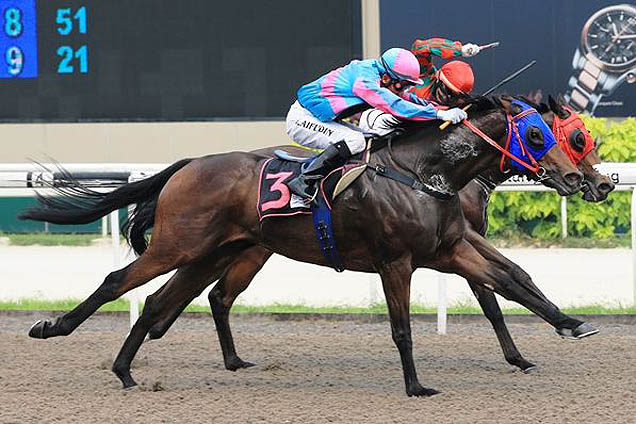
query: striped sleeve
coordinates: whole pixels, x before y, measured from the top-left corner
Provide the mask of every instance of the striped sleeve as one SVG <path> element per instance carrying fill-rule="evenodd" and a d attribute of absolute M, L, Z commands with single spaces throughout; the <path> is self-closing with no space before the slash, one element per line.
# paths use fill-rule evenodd
<path fill-rule="evenodd" d="M 398 96 L 386 88 L 380 86 L 377 81 L 373 81 L 365 78 L 357 78 L 353 86 L 353 94 L 360 98 L 373 107 L 383 111 L 399 118 L 413 120 L 424 120 L 437 119 L 437 109 L 430 103 L 420 100 L 416 103 L 406 100 Z"/>
<path fill-rule="evenodd" d="M 432 56 L 437 56 L 443 59 L 451 59 L 462 55 L 462 43 L 459 41 L 454 41 L 442 38 L 431 38 L 424 40 L 416 39 L 412 45 L 411 50 L 418 60 L 420 65 L 421 78 L 429 77 L 436 71 L 432 61 Z"/>

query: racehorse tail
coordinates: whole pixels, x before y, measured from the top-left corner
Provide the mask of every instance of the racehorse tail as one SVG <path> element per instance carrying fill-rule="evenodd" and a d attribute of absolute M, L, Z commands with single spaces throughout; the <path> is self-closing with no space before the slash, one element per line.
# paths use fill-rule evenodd
<path fill-rule="evenodd" d="M 57 193 L 54 197 L 37 194 L 38 205 L 28 209 L 19 215 L 19 219 L 27 220 L 44 221 L 56 224 L 86 224 L 94 221 L 113 211 L 127 206 L 131 204 L 137 204 L 143 210 L 146 205 L 156 202 L 160 191 L 172 175 L 189 163 L 193 159 L 184 159 L 177 162 L 155 175 L 143 180 L 126 184 L 111 192 L 105 193 L 91 190 L 75 179 L 67 172 L 62 170 L 64 177 L 64 185 L 57 187 L 52 184 L 49 186 Z M 145 217 L 144 213 L 138 216 Z"/>
<path fill-rule="evenodd" d="M 148 243 L 145 235 L 146 231 L 154 226 L 155 211 L 158 199 L 158 194 L 151 199 L 137 204 L 133 212 L 124 223 L 122 227 L 122 231 L 128 243 L 139 256 L 146 250 Z"/>

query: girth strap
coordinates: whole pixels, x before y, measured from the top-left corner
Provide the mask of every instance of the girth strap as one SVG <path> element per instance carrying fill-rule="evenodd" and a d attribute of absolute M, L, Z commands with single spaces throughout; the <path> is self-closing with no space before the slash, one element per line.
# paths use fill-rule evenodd
<path fill-rule="evenodd" d="M 322 252 L 328 264 L 332 266 L 337 272 L 343 272 L 345 269 L 336 246 L 331 216 L 331 212 L 325 200 L 324 193 L 319 192 L 314 200 L 311 204 L 312 217 L 316 234 L 316 237 Z"/>
<path fill-rule="evenodd" d="M 415 190 L 424 192 L 436 198 L 443 200 L 447 200 L 452 199 L 453 195 L 445 193 L 435 190 L 429 186 L 407 175 L 381 164 L 373 166 L 370 165 L 366 168 L 373 171 L 378 175 L 388 178 L 406 185 Z"/>

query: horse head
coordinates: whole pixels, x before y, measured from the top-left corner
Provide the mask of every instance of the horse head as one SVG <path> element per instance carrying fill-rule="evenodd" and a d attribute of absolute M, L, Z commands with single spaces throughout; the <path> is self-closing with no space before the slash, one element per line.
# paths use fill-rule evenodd
<path fill-rule="evenodd" d="M 556 189 L 560 195 L 569 195 L 579 191 L 583 176 L 573 165 L 566 154 L 560 149 L 551 130 L 535 109 L 520 100 L 507 96 L 477 97 L 470 100 L 471 107 L 469 119 L 445 131 L 440 131 L 435 124 L 409 121 L 401 121 L 394 126 L 403 130 L 400 144 L 400 159 L 418 176 L 422 182 L 447 191 L 458 191 L 479 173 L 499 169 L 505 173 L 521 174 L 529 172 L 545 185 Z"/>
<path fill-rule="evenodd" d="M 560 147 L 568 156 L 572 162 L 584 174 L 584 180 L 582 188 L 584 201 L 597 202 L 606 199 L 609 193 L 616 187 L 609 177 L 596 171 L 595 166 L 601 163 L 594 141 L 579 115 L 565 104 L 560 95 L 555 99 L 550 96 L 548 100 L 550 113 L 542 115 L 547 123 L 551 126 Z"/>
<path fill-rule="evenodd" d="M 567 155 L 558 144 L 551 129 L 537 110 L 528 103 L 515 98 L 503 95 L 498 98 L 505 112 L 508 123 L 507 138 L 505 143 L 506 149 L 522 160 L 521 162 L 513 157 L 509 157 L 508 169 L 527 174 L 548 187 L 554 188 L 561 195 L 571 195 L 579 190 L 582 182 L 582 174 L 575 168 Z M 500 164 L 500 171 L 506 172 L 503 155 Z M 534 163 L 532 167 L 527 166 L 528 163 Z"/>

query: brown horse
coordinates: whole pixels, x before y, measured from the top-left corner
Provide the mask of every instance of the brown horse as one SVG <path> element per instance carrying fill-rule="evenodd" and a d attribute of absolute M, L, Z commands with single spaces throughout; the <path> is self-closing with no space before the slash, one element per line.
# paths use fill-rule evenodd
<path fill-rule="evenodd" d="M 563 127 L 560 121 L 554 119 L 555 114 L 566 120 L 571 112 L 577 118 L 577 114 L 564 106 L 561 99 L 554 100 L 550 96 L 548 105 L 532 105 L 541 113 L 543 118 L 557 135 L 557 141 L 563 151 L 573 150 L 587 153 L 579 160 L 573 160 L 573 164 L 577 166 L 584 176 L 583 191 L 585 200 L 596 202 L 604 200 L 615 187 L 608 177 L 597 172 L 593 166 L 601 162 L 590 137 L 585 137 L 587 130 L 581 120 L 577 119 L 576 125 Z M 466 237 L 483 255 L 491 251 L 492 247 L 481 242 L 487 230 L 487 207 L 489 199 L 495 187 L 507 179 L 509 175 L 497 171 L 485 173 L 468 183 L 458 194 L 466 225 Z M 240 287 L 229 290 L 229 294 L 214 290 L 209 295 L 220 341 L 225 341 L 223 346 L 232 346 L 232 336 L 230 332 L 227 314 L 237 295 L 247 288 L 253 278 L 270 256 L 265 248 L 252 250 L 242 261 L 238 261 L 231 269 L 241 269 L 243 273 L 242 278 L 227 277 L 228 281 L 240 281 Z M 478 284 L 468 281 L 486 316 L 492 324 L 507 361 L 525 372 L 535 369 L 535 365 L 524 359 L 517 349 L 505 325 L 501 311 L 494 294 Z M 176 305 L 155 323 L 148 332 L 148 339 L 161 338 L 187 305 Z M 246 365 L 235 354 L 233 348 L 229 349 L 223 348 L 225 364 L 231 371 Z M 187 286 L 182 290 L 190 290 L 190 301 L 200 295 L 205 287 Z M 147 221 L 139 224 L 143 227 L 133 230 L 138 234 L 142 234 L 152 224 Z M 154 216 L 154 204 L 146 212 L 150 217 Z M 257 153 L 272 154 L 271 149 L 262 149 Z M 140 255 L 145 248 L 144 244 L 139 250 Z M 593 333 L 581 334 L 577 337 L 587 336 Z"/>
<path fill-rule="evenodd" d="M 532 105 L 541 113 L 543 118 L 557 136 L 557 141 L 563 151 L 577 151 L 586 155 L 571 160 L 584 175 L 583 191 L 586 201 L 602 201 L 614 189 L 614 185 L 608 177 L 597 172 L 593 166 L 601 163 L 593 142 L 584 125 L 576 113 L 564 106 L 561 99 L 554 100 L 550 96 L 548 105 Z M 240 286 L 226 291 L 213 290 L 210 294 L 209 298 L 216 323 L 218 335 L 222 343 L 226 368 L 232 370 L 251 365 L 240 360 L 235 354 L 228 319 L 228 312 L 236 297 L 245 289 L 270 256 L 266 248 L 253 249 L 243 260 L 237 260 L 229 270 L 242 270 L 241 278 L 227 276 L 226 281 L 239 282 Z M 487 205 L 494 188 L 510 176 L 497 170 L 480 175 L 469 183 L 458 193 L 466 225 L 466 237 L 483 254 L 487 254 L 493 250 L 490 245 L 481 243 L 487 229 Z M 481 285 L 469 281 L 470 286 L 479 302 L 485 315 L 492 324 L 507 361 L 525 372 L 535 369 L 535 365 L 524 359 L 516 347 L 506 327 L 499 305 L 492 291 L 484 289 Z M 148 333 L 149 340 L 161 338 L 184 309 L 187 304 L 175 305 L 151 327 Z M 190 291 L 189 301 L 200 295 L 204 288 L 191 285 L 181 289 Z M 132 232 L 141 235 L 152 225 L 148 220 L 137 224 L 143 228 L 135 228 Z M 562 119 L 573 118 L 574 126 L 554 118 L 555 113 Z M 589 328 L 589 332 L 576 334 L 578 338 L 591 335 L 596 330 Z M 154 204 L 144 212 L 151 218 L 154 214 Z M 146 247 L 140 239 L 141 245 L 137 244 L 140 255 Z M 272 154 L 271 149 L 262 149 L 259 153 Z M 576 338 L 569 334 L 561 334 L 565 337 Z M 501 259 L 496 253 L 493 257 Z"/>
<path fill-rule="evenodd" d="M 66 199 L 42 199 L 41 206 L 26 212 L 20 217 L 63 224 L 90 222 L 111 211 L 133 203 L 151 202 L 161 190 L 154 215 L 154 233 L 146 251 L 131 264 L 108 275 L 102 285 L 82 303 L 53 322 L 40 320 L 30 330 L 31 337 L 44 338 L 69 334 L 102 305 L 162 274 L 178 268 L 174 276 L 155 294 L 147 298 L 143 314 L 133 327 L 112 367 L 126 388 L 136 384 L 130 374 L 130 362 L 151 327 L 175 307 L 188 305 L 191 293 L 182 286 L 203 287 L 220 278 L 211 300 L 217 327 L 230 338 L 220 339 L 229 369 L 247 366 L 235 353 L 227 321 L 229 306 L 226 301 L 242 290 L 271 253 L 276 252 L 300 261 L 328 266 L 315 240 L 310 218 L 300 216 L 260 223 L 255 206 L 260 167 L 270 156 L 262 154 L 237 152 L 181 161 L 151 178 L 124 186 L 108 194 L 90 192 L 79 185 L 59 190 L 68 195 Z M 527 274 L 517 268 L 510 268 L 479 253 L 465 237 L 465 225 L 457 192 L 476 176 L 499 165 L 499 153 L 484 142 L 481 137 L 460 125 L 443 133 L 432 123 L 402 123 L 404 133 L 396 138 L 393 153 L 384 148 L 374 155 L 372 162 L 402 169 L 426 184 L 447 191 L 450 197 L 442 199 L 368 173 L 359 178 L 334 204 L 333 217 L 336 239 L 346 270 L 380 273 L 389 310 L 393 338 L 401 356 L 407 395 L 428 396 L 439 392 L 423 387 L 418 381 L 413 360 L 409 313 L 410 274 L 420 266 L 460 275 L 523 305 L 559 329 L 573 332 L 586 331 L 586 324 L 562 314 L 538 289 Z M 507 121 L 519 112 L 508 98 L 476 100 L 471 122 L 502 146 L 506 140 Z M 578 191 L 582 177 L 559 148 L 554 146 L 538 161 L 545 173 L 541 179 L 564 196 Z M 546 125 L 544 129 L 531 125 L 523 136 L 527 144 L 543 147 Z"/>

